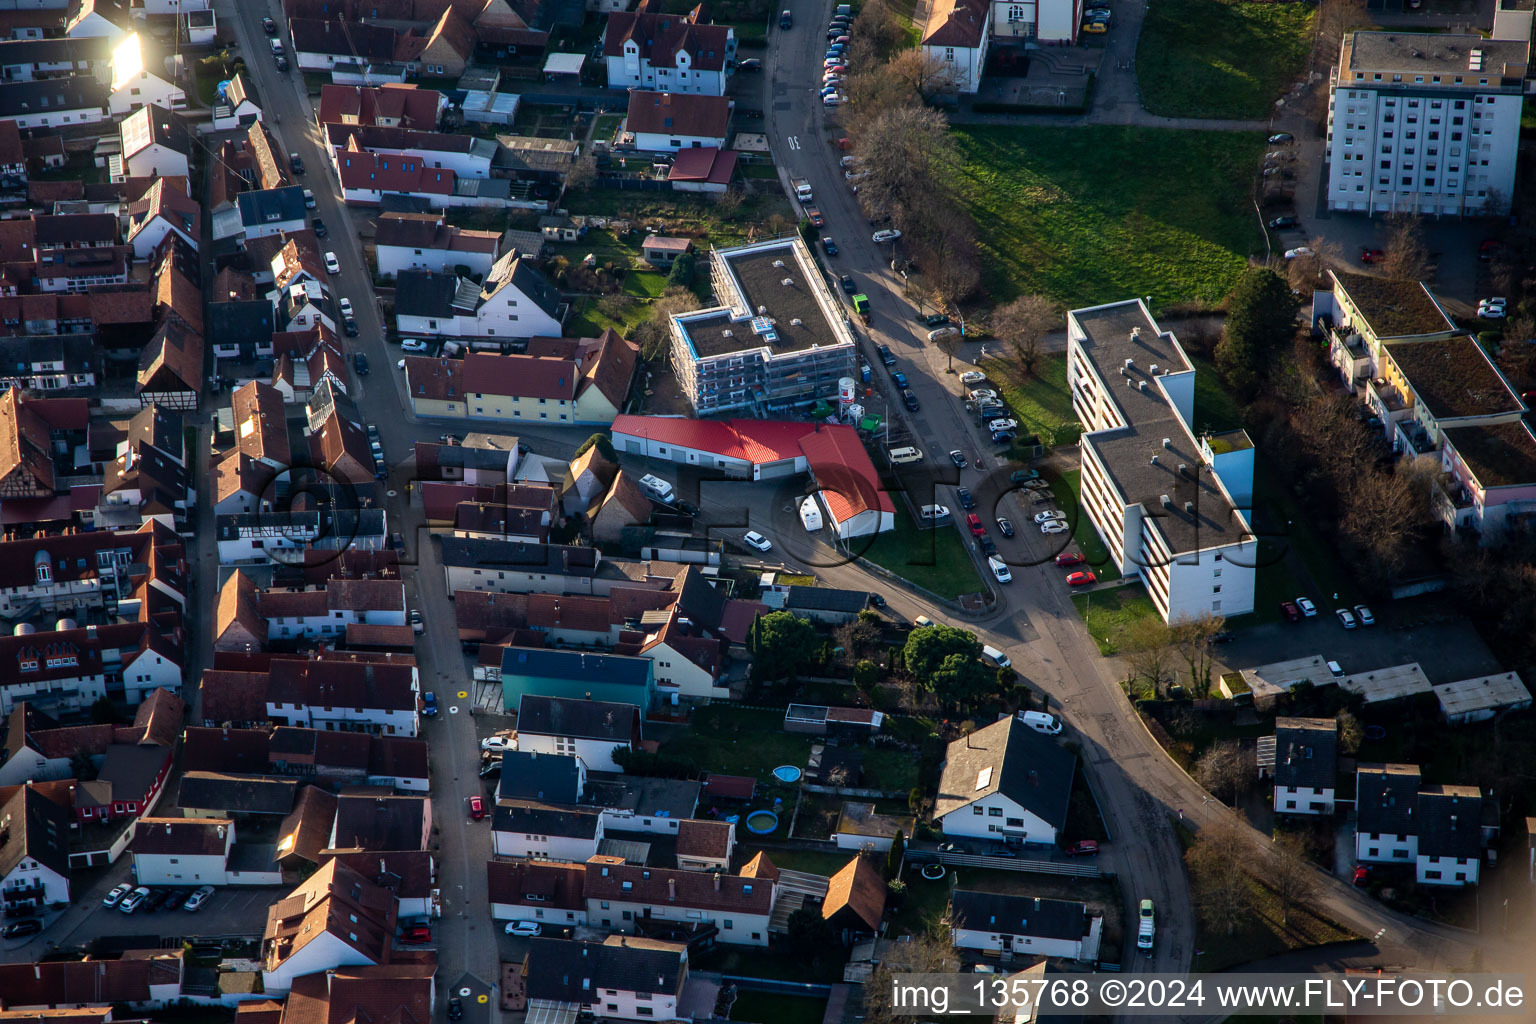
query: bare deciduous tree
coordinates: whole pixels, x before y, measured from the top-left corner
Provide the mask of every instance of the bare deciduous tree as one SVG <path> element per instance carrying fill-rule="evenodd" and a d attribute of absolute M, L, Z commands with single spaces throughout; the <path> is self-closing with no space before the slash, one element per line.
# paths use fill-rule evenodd
<path fill-rule="evenodd" d="M 1293 288 L 1305 291 L 1314 288 L 1329 268 L 1343 263 L 1343 250 L 1339 244 L 1321 236 L 1311 238 L 1304 247 L 1311 251 L 1288 261 L 1288 280 Z"/>
<path fill-rule="evenodd" d="M 954 62 L 946 61 L 919 48 L 910 48 L 897 53 L 886 65 L 892 75 L 907 85 L 913 93 L 927 100 L 955 93 L 958 85 Z"/>
<path fill-rule="evenodd" d="M 1391 229 L 1385 248 L 1381 266 L 1386 275 L 1394 279 L 1418 281 L 1426 278 L 1431 270 L 1429 252 L 1424 241 L 1421 221 L 1416 217 L 1399 215 L 1390 219 Z"/>
<path fill-rule="evenodd" d="M 1225 617 L 1205 612 L 1196 617 L 1181 620 L 1171 627 L 1171 637 L 1174 648 L 1185 662 L 1188 684 L 1194 696 L 1203 697 L 1208 696 L 1211 686 L 1211 671 L 1214 658 L 1213 651 L 1216 637 L 1225 629 Z"/>
<path fill-rule="evenodd" d="M 1265 867 L 1263 881 L 1276 895 L 1281 905 L 1282 925 L 1289 925 L 1289 912 L 1313 899 L 1317 891 L 1317 874 L 1309 862 L 1307 845 L 1301 837 L 1292 833 L 1283 833 L 1274 840 L 1271 857 Z"/>
<path fill-rule="evenodd" d="M 1221 741 L 1208 748 L 1196 762 L 1194 776 L 1202 786 L 1225 802 L 1234 803 L 1247 789 L 1251 781 L 1247 759 L 1244 755 L 1241 746 L 1235 741 Z"/>
<path fill-rule="evenodd" d="M 903 228 L 926 217 L 937 199 L 947 198 L 959 157 L 944 115 L 936 110 L 915 106 L 897 106 L 876 111 L 855 138 L 854 154 L 867 177 L 861 180 L 860 198 L 866 209 L 874 214 L 891 216 Z"/>
<path fill-rule="evenodd" d="M 952 924 L 947 914 L 923 933 L 912 937 L 910 941 L 893 944 L 875 968 L 864 988 L 864 1020 L 870 1024 L 911 1024 L 910 1009 L 903 1010 L 892 1003 L 893 981 L 898 976 L 911 973 L 948 973 L 958 971 L 960 960 L 952 945 Z"/>
<path fill-rule="evenodd" d="M 1324 49 L 1326 54 L 1336 57 L 1341 42 L 1347 32 L 1372 25 L 1365 0 L 1322 0 L 1318 8 L 1317 23 L 1318 45 Z"/>
<path fill-rule="evenodd" d="M 1351 711 L 1345 710 L 1339 712 L 1336 717 L 1338 744 L 1340 752 L 1352 756 L 1358 752 L 1360 745 L 1364 738 L 1363 728 L 1358 718 Z"/>
<path fill-rule="evenodd" d="M 577 191 L 584 191 L 590 188 L 596 180 L 597 170 L 595 158 L 590 154 L 585 154 L 574 160 L 567 173 L 567 188 Z"/>
<path fill-rule="evenodd" d="M 1136 678 L 1149 684 L 1157 695 L 1161 695 L 1172 674 L 1172 660 L 1174 656 L 1170 629 L 1158 617 L 1146 616 L 1134 621 L 1125 631 L 1126 659 Z"/>
<path fill-rule="evenodd" d="M 1039 356 L 1041 342 L 1060 320 L 1055 303 L 1040 294 L 1026 294 L 1018 297 L 993 312 L 990 318 L 991 332 L 1009 346 L 1013 356 L 1013 368 L 1021 380 L 1032 376 Z"/>
<path fill-rule="evenodd" d="M 1249 854 L 1244 838 L 1233 823 L 1223 820 L 1205 826 L 1200 830 L 1193 845 L 1185 854 L 1197 910 L 1212 930 L 1231 935 L 1251 906 L 1252 884 L 1243 867 Z"/>
<path fill-rule="evenodd" d="M 700 308 L 700 302 L 696 295 L 689 289 L 674 285 L 668 287 L 652 304 L 652 314 L 651 319 L 637 326 L 631 334 L 631 339 L 640 349 L 641 358 L 654 362 L 664 356 L 670 347 L 671 337 L 670 318 L 674 315 Z"/>

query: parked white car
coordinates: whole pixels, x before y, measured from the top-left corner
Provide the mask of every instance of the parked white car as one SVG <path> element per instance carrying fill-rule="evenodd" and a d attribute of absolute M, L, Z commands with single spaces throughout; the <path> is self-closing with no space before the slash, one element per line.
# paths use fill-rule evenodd
<path fill-rule="evenodd" d="M 340 268 L 339 261 L 334 251 L 327 251 L 324 255 L 324 263 L 326 270 L 329 274 L 340 274 Z"/>
<path fill-rule="evenodd" d="M 517 743 L 516 738 L 499 735 L 493 735 L 481 741 L 481 751 L 498 752 L 512 751 L 517 749 Z"/>
<path fill-rule="evenodd" d="M 901 231 L 892 229 L 885 229 L 875 232 L 872 236 L 872 241 L 877 244 L 881 244 L 898 240 L 901 236 Z"/>
<path fill-rule="evenodd" d="M 750 531 L 744 535 L 743 540 L 749 546 L 761 552 L 766 552 L 772 549 L 772 544 L 765 536 L 756 531 Z"/>
<path fill-rule="evenodd" d="M 344 297 L 339 300 L 339 308 L 343 316 L 350 316 L 354 315 L 353 304 L 349 298 Z"/>
<path fill-rule="evenodd" d="M 504 928 L 505 934 L 520 937 L 537 937 L 540 933 L 540 926 L 538 922 L 530 921 L 509 921 Z"/>
<path fill-rule="evenodd" d="M 961 374 L 959 378 L 962 385 L 969 387 L 983 383 L 987 379 L 985 373 L 978 371 L 968 371 Z"/>
<path fill-rule="evenodd" d="M 1034 517 L 1034 521 L 1038 524 L 1042 524 L 1052 520 L 1065 520 L 1066 516 L 1064 512 L 1055 509 L 1039 512 Z"/>
<path fill-rule="evenodd" d="M 1308 247 L 1298 247 L 1285 251 L 1284 258 L 1290 260 L 1305 256 L 1312 255 L 1313 250 Z"/>
<path fill-rule="evenodd" d="M 187 911 L 198 911 L 212 896 L 216 891 L 214 887 L 206 885 L 196 889 L 183 905 L 183 909 Z"/>
<path fill-rule="evenodd" d="M 1066 522 L 1062 520 L 1051 520 L 1041 524 L 1040 527 L 1042 534 L 1056 534 L 1069 532 L 1070 528 Z"/>
<path fill-rule="evenodd" d="M 402 351 L 412 353 L 425 353 L 429 350 L 429 346 L 425 341 L 418 339 L 404 339 L 401 345 Z"/>

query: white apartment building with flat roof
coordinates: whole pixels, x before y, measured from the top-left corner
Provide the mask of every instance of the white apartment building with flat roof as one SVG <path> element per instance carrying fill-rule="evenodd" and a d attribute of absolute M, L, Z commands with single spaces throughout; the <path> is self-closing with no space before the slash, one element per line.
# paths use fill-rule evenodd
<path fill-rule="evenodd" d="M 1402 211 L 1430 215 L 1495 215 L 1507 211 L 1514 188 L 1524 85 L 1528 75 L 1530 42 L 1477 36 L 1363 31 L 1345 35 L 1331 81 L 1327 128 L 1328 208 L 1371 213 Z"/>
<path fill-rule="evenodd" d="M 794 236 L 714 250 L 708 260 L 718 306 L 677 314 L 670 319 L 672 367 L 686 397 L 699 415 L 747 409 L 766 416 L 837 396 L 839 379 L 854 376 L 854 340 L 843 308 L 827 286 L 822 273 L 803 240 Z"/>
<path fill-rule="evenodd" d="M 1075 413 L 1084 428 L 1081 440 L 1081 508 L 1105 543 L 1111 560 L 1123 576 L 1141 578 L 1158 613 L 1169 623 L 1208 613 L 1228 617 L 1253 611 L 1258 545 L 1245 514 L 1251 504 L 1254 448 L 1243 430 L 1197 437 L 1192 429 L 1195 371 L 1172 332 L 1162 332 L 1141 300 L 1126 301 L 1070 311 L 1068 315 L 1068 381 Z"/>

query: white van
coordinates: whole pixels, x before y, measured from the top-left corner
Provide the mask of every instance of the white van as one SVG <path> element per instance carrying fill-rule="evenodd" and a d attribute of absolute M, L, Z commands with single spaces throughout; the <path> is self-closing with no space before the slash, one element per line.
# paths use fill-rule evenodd
<path fill-rule="evenodd" d="M 1038 732 L 1048 735 L 1056 735 L 1061 733 L 1063 727 L 1060 719 L 1056 716 L 1048 713 L 1031 711 L 1020 711 L 1016 715 L 1021 722 Z"/>
<path fill-rule="evenodd" d="M 1012 580 L 1010 568 L 1002 560 L 995 556 L 988 557 L 988 566 L 997 581 L 1001 583 L 1008 583 Z"/>
<path fill-rule="evenodd" d="M 648 474 L 640 478 L 639 485 L 652 497 L 667 504 L 675 501 L 675 492 L 669 483 L 656 476 Z"/>
<path fill-rule="evenodd" d="M 914 621 L 915 628 L 922 628 L 935 625 L 934 621 L 925 615 L 918 615 Z"/>
<path fill-rule="evenodd" d="M 983 656 L 989 659 L 995 664 L 1000 667 L 1006 668 L 1011 666 L 1011 662 L 1008 656 L 1000 650 L 990 645 L 983 645 Z"/>
<path fill-rule="evenodd" d="M 819 531 L 823 526 L 823 520 L 821 512 L 814 495 L 805 497 L 799 506 L 799 514 L 805 529 L 809 532 Z"/>
<path fill-rule="evenodd" d="M 949 518 L 950 514 L 949 508 L 945 506 L 935 504 L 921 506 L 920 513 L 921 518 L 926 521 L 941 521 Z"/>
<path fill-rule="evenodd" d="M 908 446 L 890 450 L 888 456 L 892 465 L 917 462 L 923 460 L 923 452 L 915 447 Z"/>

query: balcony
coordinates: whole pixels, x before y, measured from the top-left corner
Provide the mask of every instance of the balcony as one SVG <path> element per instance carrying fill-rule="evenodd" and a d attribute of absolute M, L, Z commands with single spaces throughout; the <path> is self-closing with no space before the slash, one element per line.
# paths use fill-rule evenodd
<path fill-rule="evenodd" d="M 1438 446 L 1421 424 L 1412 419 L 1404 419 L 1396 424 L 1392 436 L 1394 451 L 1405 457 L 1433 454 L 1438 451 Z"/>
<path fill-rule="evenodd" d="M 1374 413 L 1386 423 L 1393 423 L 1403 418 L 1408 412 L 1409 404 L 1404 395 L 1383 377 L 1378 377 L 1366 381 L 1366 401 Z"/>

